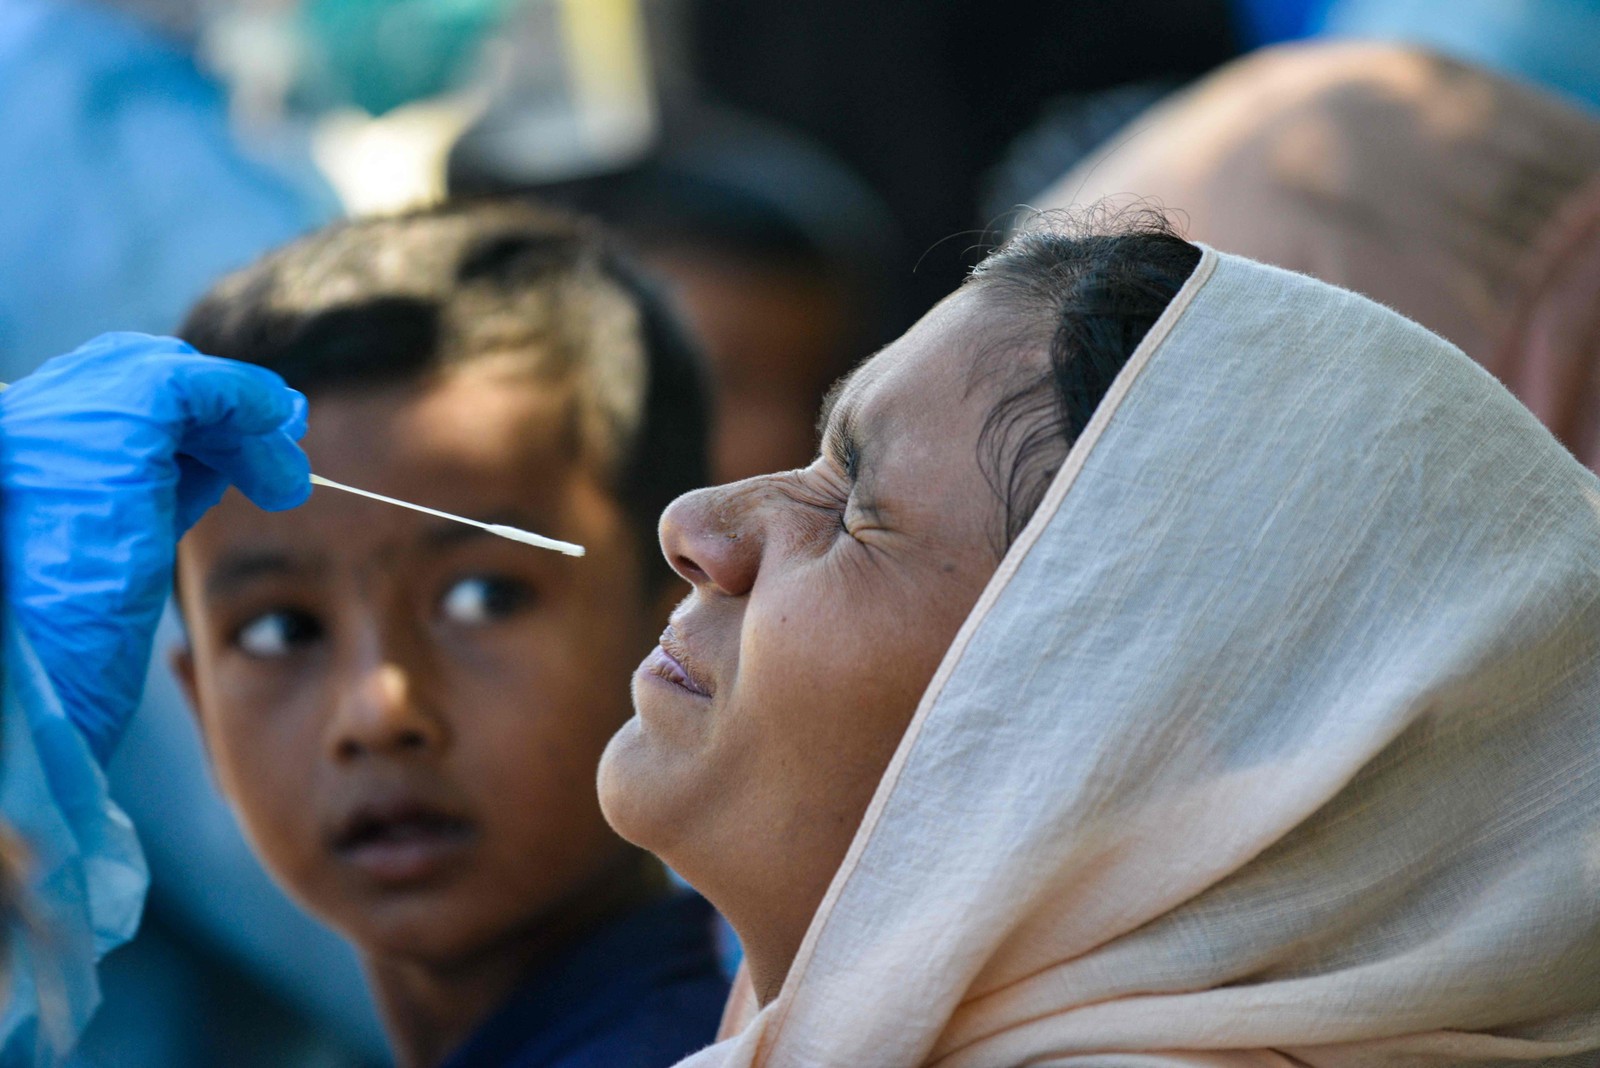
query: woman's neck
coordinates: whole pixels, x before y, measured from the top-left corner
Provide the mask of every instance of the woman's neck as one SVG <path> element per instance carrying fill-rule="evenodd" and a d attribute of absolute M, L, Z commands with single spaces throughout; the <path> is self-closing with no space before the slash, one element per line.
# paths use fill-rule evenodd
<path fill-rule="evenodd" d="M 741 944 L 745 946 L 745 964 L 758 1004 L 763 1008 L 776 998 L 781 989 L 794 960 L 799 946 L 786 947 L 786 951 L 774 946 L 757 944 L 757 949 L 752 952 L 747 941 L 741 936 Z"/>
<path fill-rule="evenodd" d="M 708 898 L 722 913 L 738 936 L 743 953 L 744 965 L 758 1002 L 763 1007 L 776 998 L 790 972 L 822 895 L 819 891 L 814 895 L 791 894 L 781 899 L 766 898 L 765 906 L 738 908 L 751 902 L 738 897 L 728 902 L 730 908 L 708 893 Z"/>
<path fill-rule="evenodd" d="M 596 928 L 666 892 L 665 871 L 646 853 L 631 854 L 623 871 L 614 868 L 529 924 L 476 951 L 447 961 L 418 959 L 397 954 L 366 953 L 364 963 L 398 1068 L 434 1068 L 459 1047 L 534 973 L 568 947 L 590 935 Z"/>

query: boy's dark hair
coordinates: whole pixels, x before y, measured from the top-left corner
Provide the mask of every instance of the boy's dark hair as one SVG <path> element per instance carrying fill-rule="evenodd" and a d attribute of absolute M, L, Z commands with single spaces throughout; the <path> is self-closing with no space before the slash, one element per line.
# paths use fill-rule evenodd
<path fill-rule="evenodd" d="M 1019 376 L 987 418 L 979 439 L 980 464 L 1004 507 L 1004 550 L 1014 541 L 1038 507 L 1067 454 L 1131 355 L 1201 261 L 1201 249 L 1181 238 L 1164 215 L 1147 209 L 1107 217 L 1094 211 L 1080 218 L 1053 212 L 1035 220 L 980 263 L 966 283 L 992 293 L 1018 320 L 1018 328 L 1000 347 L 1045 345 L 1048 356 L 1045 371 Z M 999 373 L 1016 366 L 1014 361 L 979 358 L 976 374 Z"/>
<path fill-rule="evenodd" d="M 307 395 L 334 389 L 371 389 L 420 379 L 431 372 L 487 354 L 527 353 L 532 372 L 576 385 L 572 429 L 578 454 L 594 462 L 631 521 L 651 587 L 673 578 L 656 546 L 658 516 L 675 497 L 707 483 L 708 394 L 701 359 L 655 289 L 612 249 L 597 227 L 587 220 L 512 200 L 473 200 L 413 213 L 341 223 L 301 238 L 220 281 L 193 309 L 181 329 L 181 336 L 202 351 L 268 367 Z"/>

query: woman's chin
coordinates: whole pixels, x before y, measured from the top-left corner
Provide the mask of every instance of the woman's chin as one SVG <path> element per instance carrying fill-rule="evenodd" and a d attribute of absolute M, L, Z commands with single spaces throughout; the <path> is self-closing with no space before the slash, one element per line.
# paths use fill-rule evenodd
<path fill-rule="evenodd" d="M 681 758 L 665 752 L 637 714 L 624 724 L 611 739 L 602 755 L 597 774 L 597 790 L 602 814 L 615 832 L 630 843 L 660 855 L 683 829 L 682 792 L 673 769 L 681 767 Z"/>
<path fill-rule="evenodd" d="M 637 752 L 641 745 L 639 720 L 636 714 L 626 722 L 609 741 L 602 755 L 597 772 L 597 794 L 603 816 L 615 832 L 629 842 L 648 848 L 644 842 L 635 837 L 633 829 L 639 821 L 633 816 L 638 807 L 639 775 L 633 770 L 639 763 Z"/>

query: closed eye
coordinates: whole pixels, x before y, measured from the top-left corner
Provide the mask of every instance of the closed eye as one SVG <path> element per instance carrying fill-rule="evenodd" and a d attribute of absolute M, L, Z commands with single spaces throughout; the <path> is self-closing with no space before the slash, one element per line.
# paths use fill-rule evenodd
<path fill-rule="evenodd" d="M 844 475 L 847 480 L 853 484 L 858 480 L 861 454 L 859 443 L 847 418 L 842 418 L 836 423 L 832 433 L 827 434 L 824 439 L 828 458 Z"/>
<path fill-rule="evenodd" d="M 848 533 L 845 516 L 849 506 L 851 488 L 831 459 L 820 459 L 807 468 L 766 476 L 765 481 L 768 486 L 798 507 L 786 510 L 791 528 L 801 540 L 820 547 L 825 543 L 831 544 L 841 534 Z"/>

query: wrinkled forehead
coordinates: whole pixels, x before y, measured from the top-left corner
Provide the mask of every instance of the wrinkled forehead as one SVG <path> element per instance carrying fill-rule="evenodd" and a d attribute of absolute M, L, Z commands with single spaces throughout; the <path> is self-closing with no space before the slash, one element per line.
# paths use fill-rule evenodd
<path fill-rule="evenodd" d="M 932 425 L 944 427 L 963 411 L 981 419 L 990 390 L 985 389 L 989 357 L 999 348 L 1011 348 L 1018 340 L 1017 321 L 992 305 L 980 287 L 966 287 L 946 297 L 902 336 L 866 360 L 837 383 L 824 402 L 818 429 L 827 434 L 830 425 L 866 426 L 890 434 L 903 434 Z"/>

